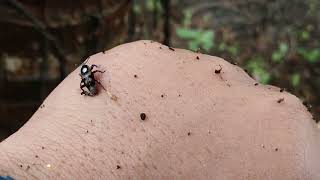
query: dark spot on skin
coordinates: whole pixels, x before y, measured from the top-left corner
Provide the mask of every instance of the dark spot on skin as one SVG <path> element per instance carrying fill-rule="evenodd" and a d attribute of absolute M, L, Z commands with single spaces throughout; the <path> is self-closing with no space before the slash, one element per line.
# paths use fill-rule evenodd
<path fill-rule="evenodd" d="M 86 134 L 87 133 L 90 131 L 86 130 Z"/>
<path fill-rule="evenodd" d="M 181 94 L 177 95 L 180 97 L 181 97 Z"/>
<path fill-rule="evenodd" d="M 276 102 L 280 103 L 284 101 L 284 98 L 281 98 Z"/>
<path fill-rule="evenodd" d="M 220 69 L 216 69 L 215 72 L 216 74 L 220 74 L 222 69 L 221 65 L 219 65 L 220 67 Z"/>
<path fill-rule="evenodd" d="M 145 120 L 146 118 L 146 114 L 145 113 L 141 113 L 140 116 L 141 120 Z"/>
<path fill-rule="evenodd" d="M 45 107 L 45 105 L 43 103 L 40 107 L 41 109 Z"/>
<path fill-rule="evenodd" d="M 262 148 L 265 148 L 264 144 L 263 146 L 262 144 Z"/>
<path fill-rule="evenodd" d="M 188 132 L 187 135 L 190 136 L 191 134 L 191 132 Z"/>
<path fill-rule="evenodd" d="M 45 149 L 46 148 L 42 146 L 41 149 Z"/>
<path fill-rule="evenodd" d="M 162 47 L 159 47 L 159 49 L 162 49 Z"/>
<path fill-rule="evenodd" d="M 161 97 L 164 98 L 164 94 L 162 94 Z"/>
<path fill-rule="evenodd" d="M 275 151 L 278 151 L 280 149 L 276 148 L 275 147 Z"/>
<path fill-rule="evenodd" d="M 23 166 L 22 164 L 19 165 L 21 169 Z"/>
<path fill-rule="evenodd" d="M 253 85 L 258 86 L 258 83 L 256 83 Z"/>
<path fill-rule="evenodd" d="M 38 155 L 35 155 L 35 158 L 38 158 Z"/>
<path fill-rule="evenodd" d="M 146 45 L 145 41 L 144 44 Z"/>
<path fill-rule="evenodd" d="M 117 164 L 116 169 L 121 169 L 121 167 L 122 166 L 118 165 Z"/>
<path fill-rule="evenodd" d="M 246 69 L 243 70 L 247 73 L 248 73 L 248 70 Z"/>
<path fill-rule="evenodd" d="M 29 164 L 26 169 L 27 170 L 31 169 L 30 168 Z"/>
<path fill-rule="evenodd" d="M 175 49 L 171 47 L 168 47 L 170 50 L 175 51 Z"/>
<path fill-rule="evenodd" d="M 198 55 L 196 58 L 198 61 L 200 59 Z"/>
<path fill-rule="evenodd" d="M 139 77 L 135 74 L 134 77 L 135 78 Z"/>
<path fill-rule="evenodd" d="M 280 92 L 284 92 L 285 90 L 286 89 L 282 88 L 281 87 Z"/>

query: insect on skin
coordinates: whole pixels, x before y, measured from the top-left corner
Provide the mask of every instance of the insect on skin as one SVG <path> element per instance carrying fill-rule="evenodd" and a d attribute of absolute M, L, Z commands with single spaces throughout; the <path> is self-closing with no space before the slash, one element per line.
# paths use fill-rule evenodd
<path fill-rule="evenodd" d="M 92 70 L 96 67 L 97 68 L 98 66 L 94 64 L 93 63 L 90 67 L 86 64 L 88 61 L 90 57 L 88 58 L 87 58 L 85 62 L 81 67 L 80 74 L 79 74 L 81 78 L 80 86 L 81 90 L 82 90 L 81 95 L 91 96 L 95 96 L 97 93 L 97 88 L 96 83 L 97 83 L 105 90 L 106 90 L 100 82 L 96 80 L 94 74 L 97 73 L 104 73 L 105 71 L 96 70 Z M 85 86 L 86 87 L 88 91 L 84 90 Z"/>

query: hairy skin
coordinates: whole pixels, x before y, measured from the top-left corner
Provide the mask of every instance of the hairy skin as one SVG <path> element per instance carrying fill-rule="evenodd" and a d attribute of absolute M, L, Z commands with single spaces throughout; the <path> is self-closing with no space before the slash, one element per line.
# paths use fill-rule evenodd
<path fill-rule="evenodd" d="M 120 46 L 104 53 L 100 53 L 92 56 L 88 64 L 100 65 L 99 69 L 108 71 L 97 76 L 108 92 L 99 87 L 99 94 L 93 97 L 81 96 L 79 72 L 79 68 L 73 72 L 50 94 L 30 120 L 19 131 L 0 143 L 0 175 L 12 177 L 16 179 L 174 179 L 308 179 L 320 179 L 319 152 L 320 152 L 319 131 L 306 109 L 296 97 L 286 92 L 280 92 L 277 87 L 258 85 L 241 69 L 219 58 L 178 49 L 172 50 L 158 43 L 147 41 L 139 41 Z M 140 113 L 146 113 L 146 118 L 143 122 L 140 118 Z M 284 97 L 282 103 L 277 101 Z"/>

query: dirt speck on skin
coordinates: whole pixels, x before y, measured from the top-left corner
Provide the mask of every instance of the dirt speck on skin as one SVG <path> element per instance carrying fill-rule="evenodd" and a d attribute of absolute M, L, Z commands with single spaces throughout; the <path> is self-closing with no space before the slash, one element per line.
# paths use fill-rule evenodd
<path fill-rule="evenodd" d="M 86 133 L 89 133 L 88 129 L 87 131 L 86 129 Z"/>
<path fill-rule="evenodd" d="M 198 61 L 200 59 L 198 55 L 196 58 Z"/>
<path fill-rule="evenodd" d="M 135 74 L 134 77 L 135 78 L 139 77 Z"/>
<path fill-rule="evenodd" d="M 254 86 L 258 86 L 260 84 L 256 83 L 255 82 Z"/>
<path fill-rule="evenodd" d="M 23 166 L 24 165 L 20 164 L 19 167 L 22 168 Z"/>
<path fill-rule="evenodd" d="M 118 100 L 118 97 L 114 95 L 113 94 L 110 98 L 111 100 L 116 101 Z"/>
<path fill-rule="evenodd" d="M 161 96 L 163 99 L 165 95 L 163 94 Z"/>
<path fill-rule="evenodd" d="M 303 105 L 306 107 L 309 112 L 311 111 L 312 107 L 313 106 L 306 101 L 303 101 Z"/>
<path fill-rule="evenodd" d="M 35 158 L 38 158 L 40 156 L 36 155 L 35 154 Z"/>
<path fill-rule="evenodd" d="M 147 117 L 145 113 L 141 113 L 140 115 L 140 119 L 144 121 L 145 119 L 146 121 L 146 117 Z"/>
<path fill-rule="evenodd" d="M 280 98 L 280 100 L 279 98 L 277 102 L 280 103 L 284 101 L 284 98 Z"/>
<path fill-rule="evenodd" d="M 168 47 L 170 50 L 175 51 L 175 49 L 171 47 Z"/>
<path fill-rule="evenodd" d="M 220 74 L 222 69 L 221 65 L 219 65 L 220 67 L 220 69 L 216 69 L 215 72 L 216 74 Z"/>
<path fill-rule="evenodd" d="M 187 135 L 190 136 L 191 134 L 191 132 L 188 132 Z"/>
<path fill-rule="evenodd" d="M 278 151 L 280 149 L 276 148 L 275 147 L 275 151 Z"/>
<path fill-rule="evenodd" d="M 116 169 L 121 169 L 121 167 L 122 166 L 118 165 L 117 164 Z"/>
<path fill-rule="evenodd" d="M 45 149 L 46 148 L 42 146 L 41 149 Z"/>

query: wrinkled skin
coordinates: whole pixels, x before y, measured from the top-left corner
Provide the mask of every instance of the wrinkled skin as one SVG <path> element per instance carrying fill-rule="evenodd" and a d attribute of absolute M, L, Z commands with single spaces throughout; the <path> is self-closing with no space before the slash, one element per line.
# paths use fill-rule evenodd
<path fill-rule="evenodd" d="M 97 76 L 108 92 L 101 88 L 95 97 L 81 96 L 79 86 L 79 68 L 73 72 L 51 93 L 32 117 L 19 131 L 0 143 L 0 175 L 9 175 L 17 179 L 143 179 L 277 179 L 287 180 L 296 179 L 320 179 L 320 159 L 318 155 L 320 151 L 319 132 L 311 116 L 298 98 L 286 92 L 281 93 L 277 87 L 258 85 L 240 68 L 219 58 L 177 49 L 173 51 L 158 43 L 147 41 L 139 41 L 117 47 L 105 53 L 99 53 L 91 57 L 90 62 L 98 65 L 109 72 Z M 140 113 L 145 113 L 147 117 L 143 122 L 140 118 Z M 276 102 L 281 98 L 285 98 L 281 103 Z M 221 73 L 214 72 L 221 67 Z"/>

